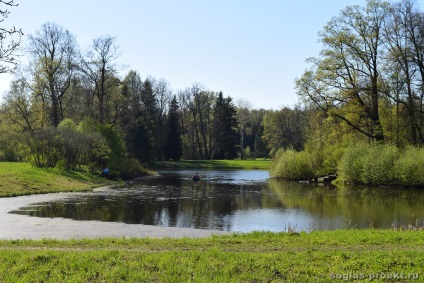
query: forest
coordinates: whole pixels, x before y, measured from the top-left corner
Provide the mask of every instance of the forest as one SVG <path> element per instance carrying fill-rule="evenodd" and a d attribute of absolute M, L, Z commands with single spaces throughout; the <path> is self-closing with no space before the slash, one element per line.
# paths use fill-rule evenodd
<path fill-rule="evenodd" d="M 33 34 L 25 35 L 15 28 L 1 29 L 0 73 L 15 73 L 15 78 L 3 97 L 0 109 L 0 160 L 9 161 L 26 160 L 39 167 L 63 166 L 67 168 L 86 167 L 95 170 L 107 166 L 116 171 L 128 170 L 128 174 L 139 169 L 148 161 L 253 158 L 275 158 L 273 173 L 278 176 L 291 179 L 303 179 L 322 174 L 339 173 L 347 180 L 373 184 L 386 183 L 408 183 L 409 174 L 405 166 L 424 166 L 418 162 L 424 153 L 419 150 L 424 142 L 424 15 L 415 0 L 402 0 L 398 2 L 368 0 L 364 6 L 348 6 L 329 21 L 317 36 L 322 48 L 318 56 L 307 59 L 310 67 L 295 80 L 299 104 L 278 109 L 253 109 L 250 102 L 241 99 L 234 101 L 230 94 L 225 94 L 218 90 L 211 91 L 200 83 L 196 82 L 182 90 L 172 90 L 168 81 L 151 77 L 141 78 L 137 70 L 126 70 L 120 59 L 121 52 L 115 37 L 104 35 L 95 38 L 87 49 L 82 50 L 73 34 L 56 23 L 45 23 Z M 389 159 L 377 164 L 371 164 L 375 159 L 357 157 L 360 167 L 353 177 L 349 175 L 353 172 L 345 159 L 367 150 L 381 154 Z M 370 181 L 359 176 L 365 172 L 373 172 L 379 168 L 390 175 L 383 181 L 376 177 Z M 18 9 L 12 1 L 0 1 L 0 5 Z M 395 177 L 395 167 L 405 175 Z M 399 159 L 408 157 L 408 152 L 414 155 L 407 161 Z M 12 56 L 19 51 L 25 55 L 20 57 Z M 2 14 L 3 20 L 7 19 L 7 9 Z"/>
<path fill-rule="evenodd" d="M 302 128 L 294 124 L 300 122 L 301 111 L 288 108 L 277 110 L 252 109 L 249 102 L 241 99 L 236 102 L 230 96 L 226 96 L 220 91 L 211 91 L 201 84 L 196 82 L 182 90 L 173 91 L 166 79 L 141 78 L 137 70 L 125 70 L 124 63 L 120 61 L 121 52 L 115 37 L 104 35 L 95 38 L 87 49 L 82 50 L 73 34 L 57 23 L 46 22 L 33 34 L 26 34 L 15 28 L 2 30 L 0 58 L 1 66 L 0 73 L 15 73 L 14 78 L 7 92 L 3 94 L 0 110 L 0 161 L 28 161 L 38 167 L 49 167 L 62 166 L 71 170 L 81 166 L 94 171 L 107 167 L 117 172 L 130 175 L 141 169 L 141 165 L 154 160 L 181 160 L 255 158 L 269 157 L 277 148 L 291 143 L 292 135 Z M 0 5 L 10 9 L 20 9 L 11 1 L 0 1 Z M 282 120 L 294 116 L 293 123 Z M 300 149 L 302 141 L 298 140 L 295 146 Z M 276 122 L 282 128 L 276 132 Z M 284 126 L 290 128 L 285 134 Z M 7 11 L 2 20 L 7 20 Z"/>

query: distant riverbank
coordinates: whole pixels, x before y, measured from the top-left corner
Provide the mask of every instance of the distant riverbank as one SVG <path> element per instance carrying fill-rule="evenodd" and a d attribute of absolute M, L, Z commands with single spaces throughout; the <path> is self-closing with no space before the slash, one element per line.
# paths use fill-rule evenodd
<path fill-rule="evenodd" d="M 95 173 L 91 173 L 83 170 L 69 171 L 59 168 L 37 168 L 32 166 L 27 162 L 0 162 L 0 197 L 6 197 L 44 193 L 71 192 L 89 191 L 94 188 L 109 185 L 121 185 L 124 181 L 117 181 L 109 180 Z M 150 162 L 148 165 L 150 169 L 193 169 L 197 168 L 202 169 L 259 169 L 268 170 L 271 165 L 271 160 L 257 159 L 259 160 L 195 160 L 173 161 L 162 161 Z"/>
<path fill-rule="evenodd" d="M 192 160 L 170 161 L 159 161 L 149 162 L 148 165 L 149 169 L 197 169 L 195 168 L 204 169 L 256 169 L 269 170 L 271 166 L 271 159 L 257 159 L 255 160 Z"/>

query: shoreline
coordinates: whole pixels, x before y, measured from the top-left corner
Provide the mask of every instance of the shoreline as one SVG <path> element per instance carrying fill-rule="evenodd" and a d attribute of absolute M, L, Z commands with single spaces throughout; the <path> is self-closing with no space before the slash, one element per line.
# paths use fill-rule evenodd
<path fill-rule="evenodd" d="M 6 240 L 29 239 L 34 240 L 45 239 L 68 240 L 72 239 L 99 238 L 184 238 L 200 238 L 235 233 L 215 230 L 208 230 L 189 228 L 166 227 L 138 224 L 129 224 L 112 222 L 90 221 L 75 220 L 62 218 L 45 218 L 14 214 L 8 212 L 36 203 L 68 198 L 77 194 L 85 194 L 82 192 L 68 192 L 66 193 L 54 193 L 0 198 L 0 217 L 2 220 L 2 225 L 0 225 L 0 240 Z M 100 193 L 108 191 L 113 186 L 105 186 L 93 190 L 93 193 Z"/>

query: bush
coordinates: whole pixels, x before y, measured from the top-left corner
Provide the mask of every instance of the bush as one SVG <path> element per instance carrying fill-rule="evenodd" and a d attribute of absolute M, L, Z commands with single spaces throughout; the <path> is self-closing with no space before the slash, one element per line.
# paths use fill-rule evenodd
<path fill-rule="evenodd" d="M 0 134 L 0 161 L 7 161 L 11 162 L 18 161 L 22 161 L 24 157 L 24 149 L 25 147 L 23 141 L 24 140 L 22 135 L 16 132 L 6 131 L 2 131 Z"/>
<path fill-rule="evenodd" d="M 394 165 L 394 170 L 396 178 L 396 182 L 401 185 L 418 186 L 424 186 L 424 148 L 408 147 L 399 157 L 396 161 Z"/>
<path fill-rule="evenodd" d="M 363 159 L 363 166 L 361 178 L 361 182 L 368 185 L 390 185 L 396 183 L 396 179 L 394 169 L 394 165 L 399 155 L 399 151 L 396 147 L 388 145 L 374 145 L 369 147 L 367 151 L 367 155 Z"/>
<path fill-rule="evenodd" d="M 120 171 L 119 173 L 121 178 L 125 180 L 147 175 L 148 175 L 148 173 L 146 169 L 141 165 L 138 159 L 132 158 L 126 158 L 126 159 L 122 161 L 125 165 Z"/>
<path fill-rule="evenodd" d="M 399 157 L 399 149 L 393 146 L 387 145 L 374 145 L 360 144 L 355 146 L 347 148 L 339 163 L 339 171 L 338 172 L 341 180 L 348 183 L 359 183 L 369 185 L 389 185 L 396 184 L 397 180 L 395 166 L 396 161 Z"/>
<path fill-rule="evenodd" d="M 291 149 L 287 150 L 281 149 L 277 151 L 277 152 L 271 166 L 271 174 L 277 177 L 286 179 L 297 180 L 306 180 L 312 178 L 314 175 L 311 164 L 310 160 L 311 160 L 310 156 L 306 151 L 301 152 L 297 152 Z"/>
<path fill-rule="evenodd" d="M 56 128 L 49 127 L 44 129 L 39 130 L 32 134 L 31 138 L 29 139 L 30 155 L 30 160 L 32 165 L 41 168 L 47 167 L 54 168 L 63 155 L 64 150 L 63 143 L 63 139 Z"/>

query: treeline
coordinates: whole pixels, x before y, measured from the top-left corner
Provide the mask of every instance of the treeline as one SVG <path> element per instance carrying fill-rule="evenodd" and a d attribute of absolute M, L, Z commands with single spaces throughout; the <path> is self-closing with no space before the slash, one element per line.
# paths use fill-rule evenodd
<path fill-rule="evenodd" d="M 27 160 L 40 167 L 64 166 L 71 170 L 82 166 L 95 170 L 107 167 L 124 175 L 133 175 L 142 169 L 141 164 L 154 160 L 258 158 L 271 156 L 281 147 L 302 149 L 305 116 L 301 108 L 276 110 L 252 109 L 247 101 L 241 100 L 235 103 L 230 96 L 225 97 L 223 93 L 208 90 L 197 82 L 183 90 L 173 91 L 166 80 L 149 77 L 142 79 L 136 70 L 130 70 L 122 78 L 123 66 L 119 61 L 120 51 L 115 39 L 110 36 L 102 36 L 93 40 L 87 50 L 81 50 L 74 35 L 55 23 L 46 23 L 34 34 L 27 36 L 22 46 L 26 60 L 21 63 L 0 108 L 0 160 L 12 161 Z"/>
<path fill-rule="evenodd" d="M 304 149 L 300 152 L 292 150 L 280 150 L 273 170 L 276 175 L 287 178 L 300 179 L 307 179 L 313 176 L 338 172 L 342 180 L 352 183 L 373 184 L 424 185 L 424 181 L 413 172 L 424 166 L 419 149 L 424 143 L 424 14 L 414 0 L 404 0 L 392 3 L 378 0 L 368 0 L 365 6 L 349 6 L 342 10 L 338 16 L 332 18 L 319 34 L 319 39 L 323 47 L 318 57 L 308 59 L 310 66 L 296 82 L 297 92 L 305 107 L 317 113 L 307 120 Z"/>

